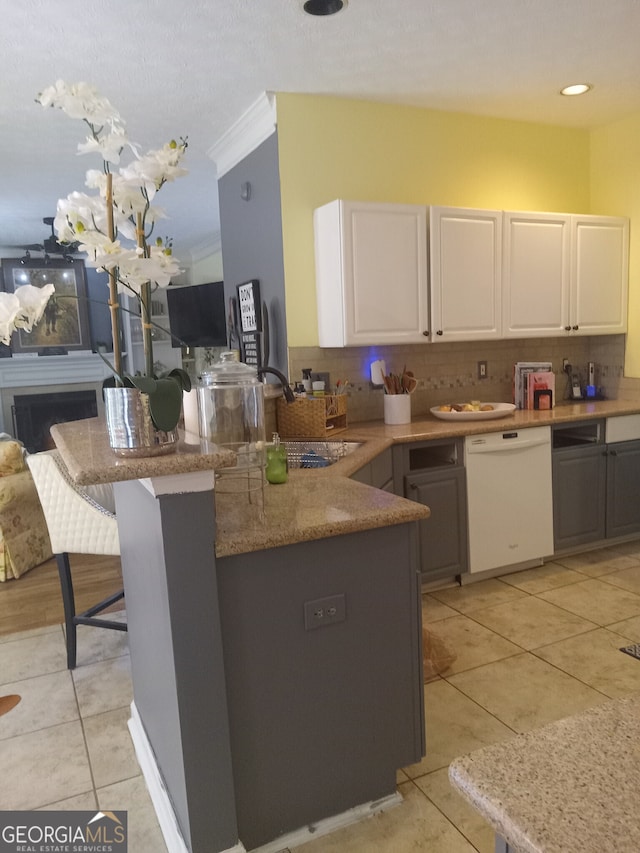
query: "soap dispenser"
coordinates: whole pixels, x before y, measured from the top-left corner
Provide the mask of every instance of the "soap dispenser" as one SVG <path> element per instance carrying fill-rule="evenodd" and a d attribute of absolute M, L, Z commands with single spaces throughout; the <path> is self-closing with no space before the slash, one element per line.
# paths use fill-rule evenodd
<path fill-rule="evenodd" d="M 286 447 L 282 444 L 278 433 L 274 431 L 271 444 L 267 445 L 266 460 L 266 468 L 265 475 L 268 482 L 272 484 L 281 484 L 287 482 L 288 471 L 288 467 Z"/>

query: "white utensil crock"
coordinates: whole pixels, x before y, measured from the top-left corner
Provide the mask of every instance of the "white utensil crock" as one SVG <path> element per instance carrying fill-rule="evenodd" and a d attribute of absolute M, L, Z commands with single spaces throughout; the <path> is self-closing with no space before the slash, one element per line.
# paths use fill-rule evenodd
<path fill-rule="evenodd" d="M 411 398 L 409 394 L 384 394 L 384 422 L 387 424 L 406 424 L 411 422 Z"/>

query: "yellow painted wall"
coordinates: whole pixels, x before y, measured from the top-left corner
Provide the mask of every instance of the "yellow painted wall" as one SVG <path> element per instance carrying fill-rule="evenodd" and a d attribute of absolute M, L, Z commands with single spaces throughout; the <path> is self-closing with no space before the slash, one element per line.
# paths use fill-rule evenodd
<path fill-rule="evenodd" d="M 323 96 L 277 94 L 277 110 L 288 343 L 290 347 L 318 345 L 312 215 L 315 208 L 335 198 L 506 209 L 589 212 L 589 135 L 587 131 Z"/>
<path fill-rule="evenodd" d="M 640 223 L 640 113 L 595 130 L 591 134 L 591 179 L 592 209 L 598 213 L 627 216 L 631 219 L 629 267 L 629 313 L 625 360 L 625 376 L 640 378 L 640 231 L 633 223 Z"/>

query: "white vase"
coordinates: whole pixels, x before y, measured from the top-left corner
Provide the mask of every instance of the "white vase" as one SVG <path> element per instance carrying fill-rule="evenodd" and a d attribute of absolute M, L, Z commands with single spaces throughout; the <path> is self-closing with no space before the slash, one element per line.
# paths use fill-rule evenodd
<path fill-rule="evenodd" d="M 411 422 L 411 398 L 409 394 L 384 394 L 384 422 L 387 424 L 406 424 Z"/>

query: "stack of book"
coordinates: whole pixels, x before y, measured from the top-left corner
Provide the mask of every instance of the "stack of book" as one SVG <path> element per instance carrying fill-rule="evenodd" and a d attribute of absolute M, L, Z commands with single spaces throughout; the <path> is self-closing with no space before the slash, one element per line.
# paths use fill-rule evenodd
<path fill-rule="evenodd" d="M 518 409 L 551 409 L 555 404 L 555 376 L 550 362 L 517 362 L 514 367 L 514 403 Z"/>

